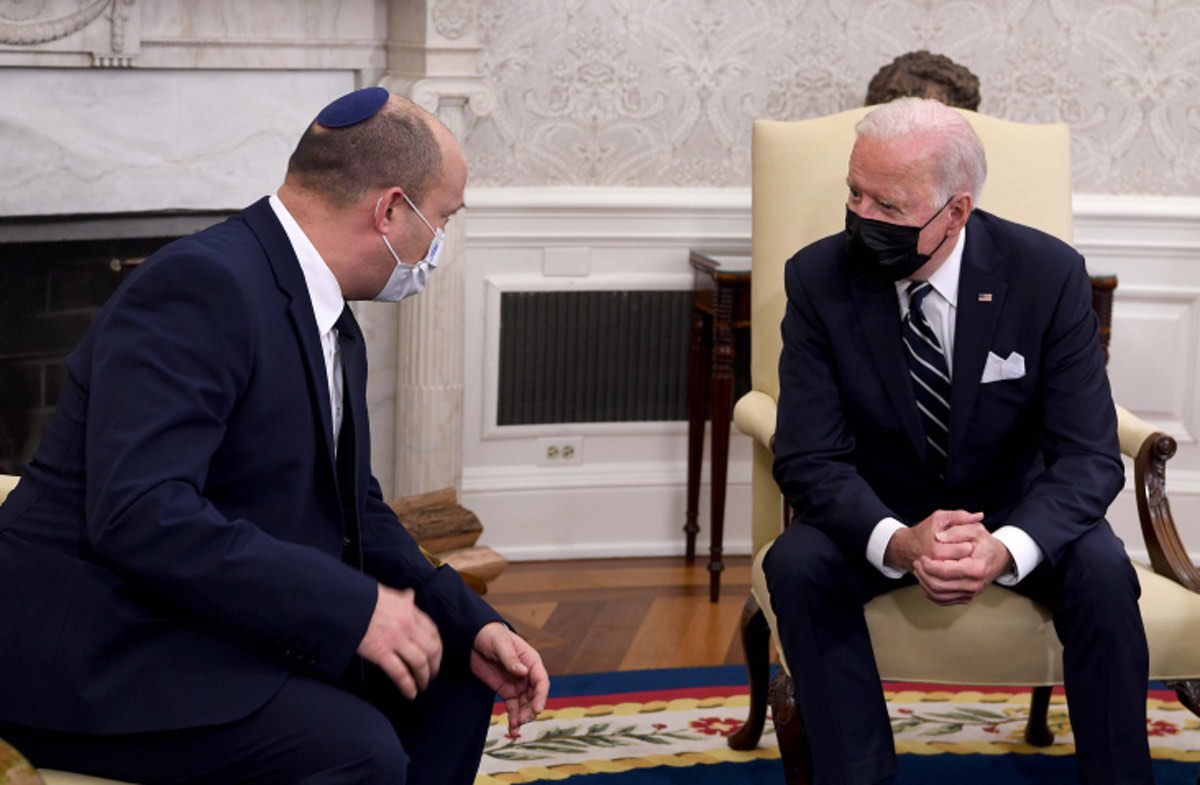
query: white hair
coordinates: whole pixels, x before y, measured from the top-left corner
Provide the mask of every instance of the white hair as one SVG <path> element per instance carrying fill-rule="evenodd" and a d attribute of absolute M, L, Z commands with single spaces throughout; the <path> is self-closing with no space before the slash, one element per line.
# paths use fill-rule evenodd
<path fill-rule="evenodd" d="M 934 208 L 940 207 L 957 192 L 969 191 L 977 203 L 985 181 L 987 172 L 985 152 L 981 141 L 968 121 L 957 111 L 936 100 L 911 97 L 903 97 L 878 107 L 865 116 L 856 126 L 856 135 L 884 141 L 891 141 L 918 136 L 930 137 L 935 142 L 933 169 L 934 180 L 932 184 Z"/>

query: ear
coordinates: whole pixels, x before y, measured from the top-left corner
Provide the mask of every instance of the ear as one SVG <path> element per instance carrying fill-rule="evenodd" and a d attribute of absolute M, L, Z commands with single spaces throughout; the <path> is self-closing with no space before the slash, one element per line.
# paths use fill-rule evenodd
<path fill-rule="evenodd" d="M 957 194 L 952 198 L 947 208 L 950 218 L 948 232 L 957 232 L 965 225 L 974 206 L 973 196 L 968 192 L 964 191 Z"/>
<path fill-rule="evenodd" d="M 395 216 L 395 209 L 403 203 L 404 190 L 398 187 L 392 187 L 380 194 L 374 204 L 373 225 L 374 230 L 381 234 L 386 234 Z"/>

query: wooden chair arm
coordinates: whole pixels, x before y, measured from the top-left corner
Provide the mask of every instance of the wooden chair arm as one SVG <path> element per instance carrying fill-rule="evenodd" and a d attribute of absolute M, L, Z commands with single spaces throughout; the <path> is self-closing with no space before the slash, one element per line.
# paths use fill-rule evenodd
<path fill-rule="evenodd" d="M 1170 509 L 1165 480 L 1166 463 L 1177 451 L 1177 441 L 1168 434 L 1158 431 L 1122 407 L 1117 406 L 1118 424 L 1122 450 L 1133 458 L 1137 509 L 1143 535 L 1153 570 L 1194 592 L 1200 592 L 1200 572 L 1192 562 L 1180 537 Z"/>

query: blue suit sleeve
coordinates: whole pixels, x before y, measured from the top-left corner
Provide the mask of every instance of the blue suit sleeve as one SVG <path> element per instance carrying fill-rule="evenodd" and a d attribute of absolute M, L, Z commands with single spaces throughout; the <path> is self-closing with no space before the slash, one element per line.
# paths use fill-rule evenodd
<path fill-rule="evenodd" d="M 1124 469 L 1119 456 L 1115 412 L 1108 378 L 1098 341 L 1097 318 L 1092 308 L 1090 283 L 1081 258 L 1077 258 L 1066 278 L 1050 327 L 1045 337 L 1041 373 L 1041 414 L 1040 445 L 1045 465 L 1005 521 L 1022 529 L 1033 538 L 1051 563 L 1055 563 L 1068 544 L 1104 518 L 1107 509 L 1124 484 Z"/>
<path fill-rule="evenodd" d="M 846 423 L 828 332 L 813 306 L 798 268 L 807 262 L 803 251 L 787 263 L 785 274 L 787 305 L 782 325 L 782 350 L 779 367 L 780 386 L 774 447 L 774 476 L 797 518 L 826 532 L 848 552 L 865 554 L 871 531 L 883 519 L 893 514 L 855 468 L 855 437 Z"/>
<path fill-rule="evenodd" d="M 478 631 L 487 623 L 504 621 L 488 604 L 466 585 L 456 571 L 448 565 L 433 566 L 384 500 L 378 482 L 372 476 L 362 528 L 364 569 L 384 584 L 399 589 L 413 588 L 417 605 L 428 614 L 438 627 L 446 656 L 465 661 L 471 650 Z"/>

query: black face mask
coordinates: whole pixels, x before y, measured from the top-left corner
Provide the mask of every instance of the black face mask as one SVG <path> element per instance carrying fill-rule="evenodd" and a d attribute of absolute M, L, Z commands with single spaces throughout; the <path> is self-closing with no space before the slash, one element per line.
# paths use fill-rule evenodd
<path fill-rule="evenodd" d="M 920 233 L 948 206 L 953 196 L 922 226 L 907 226 L 871 219 L 862 218 L 854 213 L 847 206 L 845 222 L 847 256 L 852 264 L 860 270 L 872 276 L 894 282 L 909 277 L 929 261 L 945 241 L 946 237 L 928 254 L 919 253 L 917 249 Z"/>

